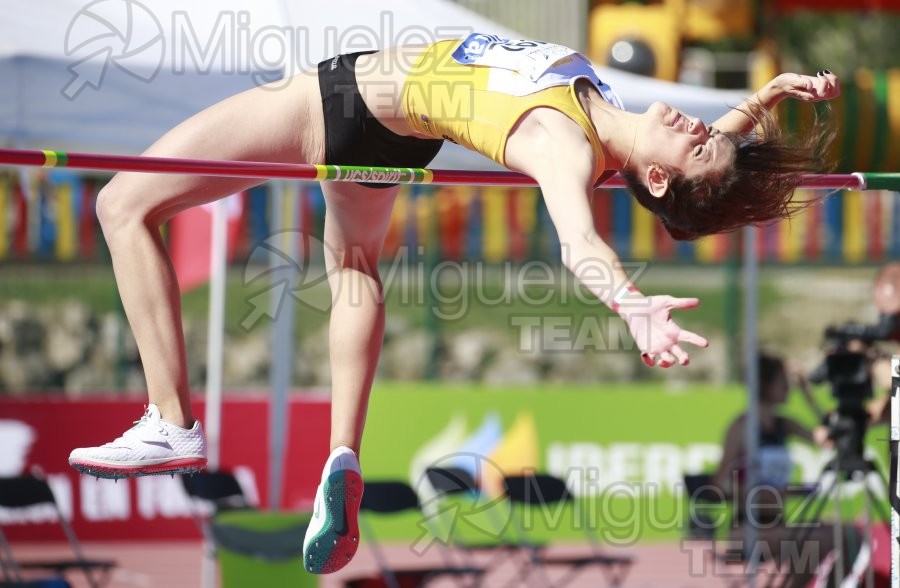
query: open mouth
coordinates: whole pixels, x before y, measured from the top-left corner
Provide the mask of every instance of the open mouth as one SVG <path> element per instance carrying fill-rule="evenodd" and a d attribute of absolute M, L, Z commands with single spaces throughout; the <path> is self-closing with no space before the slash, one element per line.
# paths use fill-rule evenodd
<path fill-rule="evenodd" d="M 675 115 L 671 123 L 670 124 L 671 127 L 676 127 L 682 118 L 681 112 L 675 111 Z"/>

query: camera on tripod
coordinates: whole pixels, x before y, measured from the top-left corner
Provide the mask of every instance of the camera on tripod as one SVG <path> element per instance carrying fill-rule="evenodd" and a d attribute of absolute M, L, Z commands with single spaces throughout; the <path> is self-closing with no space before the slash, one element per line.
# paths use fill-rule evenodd
<path fill-rule="evenodd" d="M 818 384 L 828 382 L 832 395 L 838 403 L 834 413 L 830 414 L 826 422 L 830 437 L 835 443 L 840 462 L 843 467 L 853 468 L 863 462 L 863 444 L 869 418 L 865 403 L 874 396 L 869 351 L 874 343 L 897 340 L 900 333 L 900 314 L 882 314 L 876 324 L 862 324 L 850 322 L 840 326 L 828 327 L 825 332 L 828 351 L 823 363 L 810 374 L 810 381 Z"/>
<path fill-rule="evenodd" d="M 795 519 L 808 524 L 793 527 L 787 541 L 803 544 L 810 535 L 813 522 L 822 523 L 821 517 L 827 503 L 836 505 L 836 518 L 828 523 L 833 525 L 834 548 L 836 553 L 835 585 L 844 585 L 843 545 L 850 537 L 849 529 L 855 527 L 856 523 L 845 524 L 844 492 L 841 488 L 845 482 L 861 483 L 864 498 L 863 539 L 866 546 L 874 546 L 872 509 L 876 511 L 881 521 L 889 521 L 887 510 L 882 504 L 888 485 L 874 462 L 864 457 L 864 438 L 871 419 L 866 401 L 873 397 L 873 362 L 876 343 L 889 341 L 900 342 L 900 304 L 886 312 L 880 305 L 881 316 L 876 324 L 847 323 L 843 325 L 826 329 L 827 353 L 823 361 L 809 376 L 810 381 L 817 383 L 829 382 L 832 395 L 837 401 L 837 409 L 825 417 L 829 437 L 834 443 L 834 455 L 823 467 L 815 483 L 811 497 L 801 508 Z M 900 264 L 895 264 L 896 276 L 900 285 Z M 900 302 L 900 288 L 890 294 Z M 845 538 L 845 527 L 849 532 Z"/>
<path fill-rule="evenodd" d="M 856 523 L 844 524 L 844 496 L 852 495 L 841 490 L 846 482 L 860 483 L 864 499 L 863 540 L 866 546 L 873 546 L 873 519 L 870 514 L 874 508 L 881 521 L 889 521 L 888 513 L 883 504 L 889 486 L 874 462 L 864 456 L 864 440 L 870 421 L 870 405 L 867 401 L 874 396 L 873 367 L 877 369 L 876 344 L 883 342 L 900 342 L 900 264 L 891 264 L 879 274 L 876 291 L 876 307 L 881 314 L 876 324 L 849 323 L 824 330 L 827 347 L 825 359 L 808 377 L 814 383 L 828 383 L 838 407 L 824 419 L 835 453 L 823 467 L 815 483 L 812 495 L 799 510 L 794 519 L 806 523 L 792 528 L 787 541 L 802 545 L 810 536 L 813 522 L 820 523 L 826 505 L 835 504 L 836 517 L 828 523 L 833 526 L 835 557 L 835 585 L 844 585 L 844 543 L 850 544 L 850 529 L 857 527 Z M 851 573 L 857 568 L 854 562 Z"/>
<path fill-rule="evenodd" d="M 830 350 L 823 363 L 810 375 L 810 380 L 816 383 L 830 382 L 833 395 L 839 402 L 859 403 L 872 396 L 872 386 L 867 351 L 875 342 L 900 341 L 900 315 L 892 314 L 881 314 L 878 322 L 874 324 L 863 324 L 852 322 L 826 328 L 824 335 L 827 345 Z"/>

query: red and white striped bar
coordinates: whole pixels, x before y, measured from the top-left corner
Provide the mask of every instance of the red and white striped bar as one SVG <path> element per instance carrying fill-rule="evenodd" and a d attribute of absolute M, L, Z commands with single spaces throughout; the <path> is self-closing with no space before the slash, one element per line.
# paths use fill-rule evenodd
<path fill-rule="evenodd" d="M 35 150 L 0 149 L 0 165 L 48 167 L 62 167 L 113 172 L 123 171 L 157 173 L 190 174 L 222 177 L 277 178 L 316 181 L 334 181 L 452 185 L 473 185 L 538 186 L 532 178 L 519 173 L 496 171 L 437 170 L 417 168 L 399 168 L 323 165 L 152 157 Z M 877 189 L 900 190 L 900 174 L 851 173 L 851 174 L 806 175 L 801 187 L 815 189 L 854 190 Z M 604 187 L 623 187 L 624 183 L 619 175 L 612 175 L 599 183 Z"/>

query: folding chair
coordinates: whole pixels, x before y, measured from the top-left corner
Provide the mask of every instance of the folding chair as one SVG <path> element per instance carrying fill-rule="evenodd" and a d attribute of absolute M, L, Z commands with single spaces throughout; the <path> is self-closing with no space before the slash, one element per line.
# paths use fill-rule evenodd
<path fill-rule="evenodd" d="M 254 508 L 249 502 L 236 478 L 232 473 L 225 471 L 201 471 L 191 474 L 181 476 L 182 484 L 190 499 L 190 511 L 197 525 L 211 549 L 211 555 L 214 555 L 214 551 L 211 533 L 211 520 L 217 514 L 228 511 Z"/>
<path fill-rule="evenodd" d="M 591 549 L 588 555 L 576 556 L 545 554 L 541 546 L 529 541 L 521 521 L 517 521 L 518 532 L 523 538 L 523 543 L 530 554 L 530 562 L 535 569 L 542 573 L 542 586 L 558 587 L 567 585 L 583 570 L 589 567 L 600 567 L 611 587 L 619 587 L 634 561 L 631 556 L 609 555 L 601 552 L 598 539 L 586 524 L 581 524 L 585 532 L 586 539 Z M 540 507 L 545 510 L 547 507 L 573 501 L 564 480 L 548 475 L 533 473 L 522 475 L 504 477 L 508 499 L 515 505 L 526 508 Z M 566 566 L 570 570 L 554 583 L 543 573 L 544 567 Z"/>
<path fill-rule="evenodd" d="M 484 567 L 491 570 L 508 560 L 515 561 L 517 557 L 527 552 L 524 548 L 541 549 L 545 544 L 525 544 L 511 537 L 507 531 L 509 524 L 509 513 L 501 514 L 492 506 L 483 509 L 485 513 L 484 521 L 491 529 L 478 529 L 493 536 L 496 540 L 480 542 L 469 542 L 452 528 L 440 534 L 448 536 L 454 547 L 464 554 L 467 564 L 471 559 L 471 554 L 479 552 L 493 552 L 493 556 Z M 431 467 L 426 470 L 426 477 L 435 493 L 437 500 L 443 502 L 456 499 L 476 504 L 485 499 L 473 476 L 466 469 L 451 467 Z M 526 580 L 528 573 L 527 567 L 519 565 L 518 571 L 522 580 Z"/>
<path fill-rule="evenodd" d="M 192 474 L 181 476 L 183 488 L 192 500 L 192 506 L 205 505 L 208 516 L 229 510 L 255 508 L 249 502 L 236 478 L 232 473 L 225 471 L 203 471 Z"/>
<path fill-rule="evenodd" d="M 426 477 L 434 491 L 438 500 L 444 501 L 454 498 L 460 499 L 466 502 L 475 503 L 485 498 L 473 477 L 468 471 L 460 468 L 453 468 L 431 467 L 426 470 Z M 475 544 L 467 542 L 461 539 L 454 541 L 454 545 L 462 549 L 470 550 L 479 549 L 494 549 L 500 547 L 510 547 L 505 532 L 508 522 L 504 517 L 490 508 L 485 508 L 486 513 L 490 519 L 489 523 L 492 528 L 483 531 L 499 539 L 494 542 L 488 542 Z"/>
<path fill-rule="evenodd" d="M 220 565 L 220 583 L 213 584 L 222 588 L 244 588 L 248 586 L 301 588 L 319 586 L 319 577 L 308 572 L 304 568 L 301 548 L 311 515 L 310 513 L 289 513 L 244 509 L 221 512 L 215 515 L 211 522 L 211 533 L 217 547 L 217 559 Z"/>
<path fill-rule="evenodd" d="M 685 510 L 687 518 L 685 529 L 685 540 L 707 544 L 703 549 L 704 556 L 709 558 L 717 570 L 721 565 L 727 569 L 731 568 L 735 571 L 725 574 L 722 579 L 733 588 L 742 585 L 744 579 L 743 575 L 745 564 L 742 553 L 733 551 L 717 549 L 718 533 L 721 527 L 728 528 L 728 524 L 717 524 L 716 519 L 720 519 L 728 508 L 727 500 L 723 492 L 714 486 L 711 473 L 684 474 L 684 497 L 687 502 Z"/>
<path fill-rule="evenodd" d="M 380 571 L 380 577 L 377 583 L 373 583 L 371 578 L 348 581 L 347 586 L 366 586 L 381 585 L 390 588 L 406 588 L 412 586 L 423 586 L 430 580 L 440 577 L 449 577 L 455 580 L 457 585 L 465 586 L 468 578 L 470 585 L 477 585 L 485 570 L 473 567 L 453 565 L 452 558 L 440 541 L 436 542 L 444 560 L 447 565 L 439 567 L 421 568 L 398 568 L 392 565 L 376 538 L 371 526 L 368 521 L 367 512 L 385 515 L 395 515 L 408 512 L 415 512 L 421 514 L 419 500 L 414 490 L 407 483 L 396 481 L 366 481 L 363 497 L 360 507 L 360 527 L 367 540 Z"/>
<path fill-rule="evenodd" d="M 686 525 L 686 538 L 694 540 L 705 540 L 714 541 L 718 529 L 721 525 L 716 524 L 715 520 L 708 516 L 708 512 L 713 512 L 720 517 L 727 506 L 725 494 L 716 488 L 712 481 L 712 474 L 685 474 L 683 478 L 684 484 L 684 495 L 687 502 L 685 511 L 688 518 Z"/>
<path fill-rule="evenodd" d="M 683 476 L 685 486 L 686 512 L 689 519 L 686 526 L 686 539 L 696 541 L 704 541 L 710 544 L 703 550 L 716 570 L 721 570 L 724 566 L 724 573 L 719 574 L 730 588 L 737 588 L 747 583 L 749 562 L 742 546 L 735 546 L 728 542 L 728 537 L 719 537 L 721 529 L 729 530 L 733 528 L 735 514 L 731 508 L 730 498 L 714 484 L 711 473 L 687 474 Z M 773 580 L 779 576 L 777 570 L 765 572 Z M 797 488 L 796 495 L 802 495 L 810 490 L 806 488 Z M 767 559 L 756 563 L 760 565 L 773 563 Z M 756 574 L 763 571 L 758 568 Z M 712 512 L 712 517 L 707 515 Z"/>
<path fill-rule="evenodd" d="M 14 583 L 24 583 L 22 572 L 28 570 L 39 570 L 53 572 L 63 577 L 72 570 L 79 570 L 85 575 L 88 585 L 92 588 L 98 588 L 109 579 L 109 573 L 118 564 L 110 560 L 89 560 L 84 557 L 80 544 L 70 524 L 63 515 L 46 480 L 35 475 L 24 475 L 20 476 L 0 478 L 0 507 L 13 510 L 22 510 L 43 505 L 52 507 L 75 556 L 71 559 L 16 561 L 9 543 L 0 528 L 0 559 L 6 563 L 0 563 L 0 570 L 4 575 L 4 581 Z"/>
<path fill-rule="evenodd" d="M 181 476 L 182 484 L 190 499 L 190 512 L 204 539 L 205 556 L 203 562 L 204 575 L 214 577 L 217 554 L 215 539 L 212 526 L 214 517 L 220 513 L 254 508 L 249 502 L 235 476 L 229 471 L 211 471 L 207 470 Z"/>

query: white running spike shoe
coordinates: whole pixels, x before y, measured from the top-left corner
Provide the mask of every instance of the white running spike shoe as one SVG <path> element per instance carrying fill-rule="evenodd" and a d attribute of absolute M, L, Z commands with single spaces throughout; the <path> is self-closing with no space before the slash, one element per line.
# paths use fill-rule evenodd
<path fill-rule="evenodd" d="M 69 464 L 78 471 L 101 478 L 123 478 L 149 475 L 194 473 L 206 467 L 207 459 L 206 441 L 200 422 L 196 421 L 191 429 L 185 429 L 162 420 L 157 405 L 150 404 L 139 421 L 116 440 L 99 447 L 79 448 L 72 451 L 69 458 Z"/>
<path fill-rule="evenodd" d="M 349 563 L 357 551 L 359 540 L 358 514 L 363 492 L 363 484 L 359 463 L 354 452 L 346 447 L 339 447 L 333 451 L 325 465 L 320 484 L 317 489 L 313 515 L 306 532 L 303 548 L 304 567 L 312 574 L 328 574 L 339 570 Z"/>

